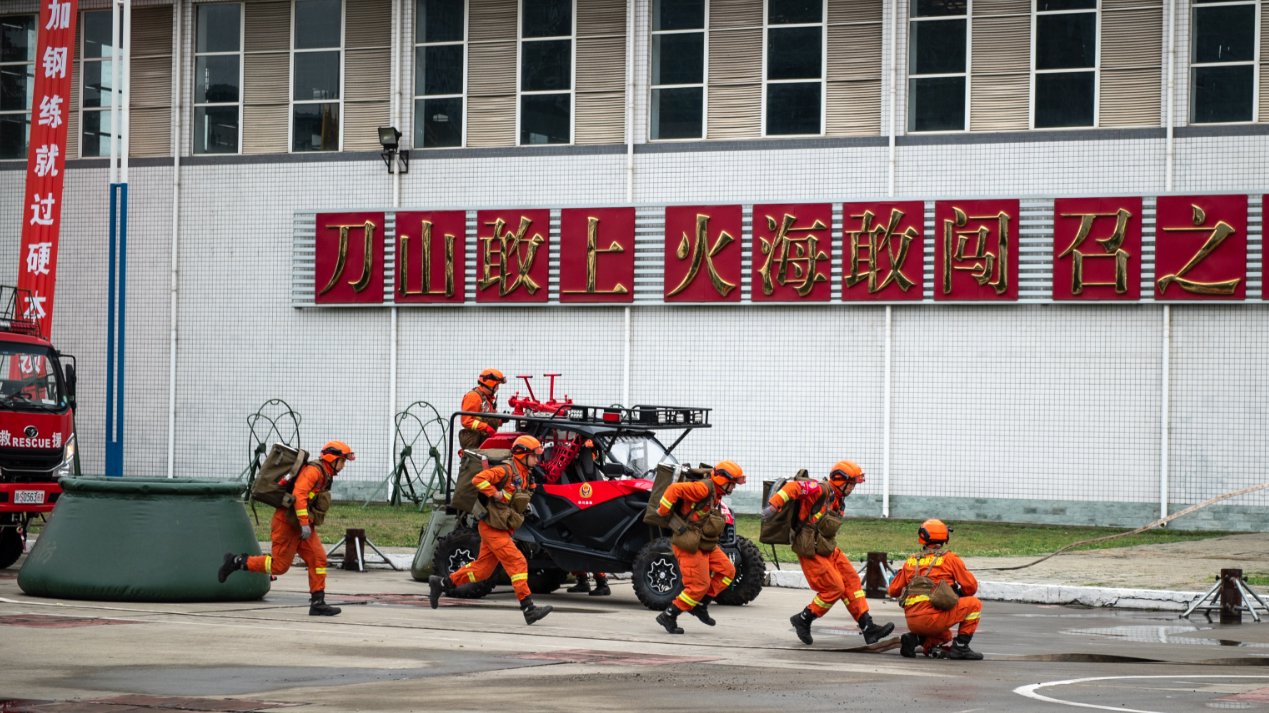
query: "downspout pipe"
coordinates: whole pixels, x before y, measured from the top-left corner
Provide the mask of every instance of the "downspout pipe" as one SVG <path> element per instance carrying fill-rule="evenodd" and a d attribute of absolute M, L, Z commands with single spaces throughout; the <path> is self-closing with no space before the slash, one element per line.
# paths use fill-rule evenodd
<path fill-rule="evenodd" d="M 173 154 L 171 197 L 171 217 L 169 309 L 170 316 L 169 333 L 169 373 L 167 478 L 173 478 L 175 465 L 177 357 L 178 329 L 179 263 L 181 143 L 184 132 L 184 115 L 181 99 L 182 76 L 183 0 L 176 0 L 173 9 L 172 112 L 171 117 L 173 132 L 171 147 Z"/>

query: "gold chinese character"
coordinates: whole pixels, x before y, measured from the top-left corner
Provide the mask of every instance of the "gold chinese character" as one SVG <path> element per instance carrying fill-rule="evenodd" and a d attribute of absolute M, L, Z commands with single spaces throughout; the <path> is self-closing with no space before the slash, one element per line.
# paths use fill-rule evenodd
<path fill-rule="evenodd" d="M 1131 256 L 1122 247 L 1128 222 L 1133 215 L 1127 210 L 1122 208 L 1113 213 L 1064 213 L 1059 215 L 1064 218 L 1080 218 L 1080 225 L 1072 242 L 1058 255 L 1059 259 L 1071 256 L 1073 265 L 1071 289 L 1071 295 L 1081 295 L 1085 286 L 1113 286 L 1115 294 L 1126 294 L 1128 290 L 1128 261 Z M 1108 237 L 1093 239 L 1103 247 L 1104 253 L 1087 253 L 1078 249 L 1089 236 L 1096 219 L 1114 217 L 1116 221 L 1113 231 Z M 1087 260 L 1096 260 L 1109 257 L 1115 264 L 1114 280 L 1110 282 L 1097 282 L 1089 281 L 1084 278 L 1084 265 Z"/>
<path fill-rule="evenodd" d="M 348 282 L 356 293 L 364 291 L 371 281 L 371 273 L 372 251 L 376 226 L 373 221 L 367 220 L 363 223 L 347 225 L 326 225 L 326 229 L 339 231 L 337 262 L 334 270 L 327 284 L 318 293 L 319 297 L 334 288 L 339 279 L 343 274 L 347 261 L 349 245 L 349 232 L 353 229 L 361 229 L 363 233 L 363 255 L 361 276 Z"/>
<path fill-rule="evenodd" d="M 444 247 L 444 290 L 432 291 L 432 237 L 433 221 L 423 220 L 421 226 L 422 267 L 421 288 L 417 291 L 409 289 L 407 285 L 410 237 L 404 233 L 400 237 L 396 263 L 397 277 L 397 291 L 400 296 L 425 295 L 440 295 L 451 298 L 455 293 L 455 269 L 454 260 L 456 235 L 449 233 L 443 233 Z"/>
<path fill-rule="evenodd" d="M 861 219 L 859 230 L 848 231 L 850 256 L 848 273 L 845 278 L 846 287 L 852 287 L 867 279 L 869 294 L 876 294 L 892 283 L 897 284 L 902 291 L 907 292 L 916 283 L 902 271 L 911 243 L 917 236 L 916 228 L 909 226 L 901 232 L 896 232 L 905 214 L 896 208 L 892 208 L 887 224 L 872 224 L 876 216 L 870 209 L 850 217 Z M 883 274 L 877 258 L 884 253 L 889 259 L 889 267 Z M 867 264 L 866 271 L 861 270 L 861 264 Z"/>
<path fill-rule="evenodd" d="M 1164 227 L 1163 232 L 1198 232 L 1211 231 L 1200 250 L 1180 269 L 1157 280 L 1157 287 L 1161 296 L 1174 281 L 1183 290 L 1194 294 L 1227 296 L 1235 294 L 1241 278 L 1237 278 L 1216 282 L 1204 282 L 1188 279 L 1184 275 L 1209 256 L 1226 239 L 1235 232 L 1235 228 L 1224 221 L 1218 221 L 1212 226 L 1204 226 L 1206 219 L 1205 213 L 1197 204 L 1192 204 L 1192 223 L 1194 227 Z"/>
<path fill-rule="evenodd" d="M 587 217 L 586 280 L 586 288 L 582 290 L 562 290 L 566 294 L 627 294 L 629 290 L 622 283 L 618 282 L 613 289 L 600 292 L 597 288 L 597 259 L 599 254 L 624 252 L 625 248 L 616 240 L 611 241 L 609 247 L 602 249 L 598 247 L 598 231 L 600 220 L 596 217 Z"/>
<path fill-rule="evenodd" d="M 486 289 L 495 284 L 499 284 L 499 296 L 506 296 L 523 285 L 526 291 L 531 295 L 537 292 L 542 286 L 529 275 L 538 250 L 545 240 L 540 232 L 526 238 L 532 223 L 528 217 L 521 216 L 518 229 L 513 232 L 507 229 L 507 224 L 501 217 L 492 222 L 493 236 L 479 236 L 482 243 L 483 259 L 482 273 L 478 283 L 480 289 Z M 514 256 L 517 268 L 512 272 L 510 262 Z"/>
<path fill-rule="evenodd" d="M 824 230 L 827 226 L 817 218 L 810 227 L 794 228 L 797 217 L 786 213 L 780 221 L 771 216 L 764 216 L 769 230 L 776 231 L 772 239 L 760 238 L 762 253 L 767 259 L 759 270 L 762 280 L 762 288 L 765 295 L 773 294 L 776 284 L 793 287 L 799 296 L 805 297 L 811 293 L 817 283 L 827 282 L 828 277 L 817 269 L 820 260 L 828 261 L 827 253 L 818 248 L 819 237 L 810 231 Z M 794 237 L 792 233 L 806 233 L 805 237 Z"/>
<path fill-rule="evenodd" d="M 953 207 L 953 219 L 943 219 L 943 257 L 942 288 L 944 294 L 951 294 L 953 270 L 968 271 L 979 286 L 989 286 L 1000 296 L 1008 291 L 1009 216 L 1004 210 L 994 215 L 968 216 L 961 208 Z M 998 223 L 993 246 L 991 230 L 985 226 L 963 231 L 957 229 L 966 227 L 970 220 L 994 220 Z M 964 262 L 968 264 L 953 264 Z"/>
<path fill-rule="evenodd" d="M 690 239 L 685 231 L 682 235 L 676 253 L 679 260 L 688 259 L 690 250 L 691 262 L 688 272 L 680 283 L 668 293 L 666 297 L 672 297 L 681 292 L 695 279 L 703 262 L 706 264 L 713 288 L 723 297 L 727 296 L 737 285 L 724 279 L 715 268 L 713 260 L 723 249 L 736 238 L 724 230 L 719 232 L 718 238 L 713 245 L 709 245 L 708 232 L 710 216 L 699 213 L 696 217 L 694 237 Z"/>

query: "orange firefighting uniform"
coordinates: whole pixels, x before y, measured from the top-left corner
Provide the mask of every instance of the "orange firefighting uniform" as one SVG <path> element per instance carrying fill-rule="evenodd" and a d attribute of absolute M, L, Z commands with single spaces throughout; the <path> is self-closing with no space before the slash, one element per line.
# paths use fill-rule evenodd
<path fill-rule="evenodd" d="M 849 613 L 856 620 L 870 611 L 861 581 L 853 565 L 840 549 L 827 556 L 799 557 L 799 561 L 809 586 L 817 593 L 807 608 L 817 617 L 823 617 L 838 600 L 845 599 Z M 769 504 L 778 509 L 795 500 L 798 505 L 797 522 L 811 527 L 830 511 L 840 515 L 844 506 L 844 497 L 827 481 L 788 481 L 788 483 L 769 498 Z"/>
<path fill-rule="evenodd" d="M 478 445 L 486 437 L 496 432 L 502 424 L 502 420 L 463 415 L 459 418 L 462 428 L 460 435 L 468 442 L 473 442 Z M 462 400 L 460 410 L 466 412 L 495 413 L 497 410 L 495 392 L 483 384 L 479 384 L 474 388 L 465 394 Z"/>
<path fill-rule="evenodd" d="M 940 611 L 933 606 L 925 595 L 911 597 L 899 604 L 904 608 L 907 625 L 911 632 L 923 637 L 922 645 L 928 652 L 935 647 L 949 642 L 953 637 L 950 629 L 957 625 L 959 634 L 972 635 L 978 627 L 982 603 L 975 595 L 979 584 L 959 556 L 951 552 L 945 552 L 937 556 L 928 550 L 917 556 L 910 556 L 889 584 L 888 593 L 890 597 L 898 597 L 919 568 L 923 574 L 929 569 L 928 576 L 936 582 L 945 581 L 952 585 L 959 585 L 963 594 L 954 608 L 947 611 Z"/>
<path fill-rule="evenodd" d="M 279 575 L 288 571 L 297 552 L 307 567 L 310 592 L 324 591 L 327 571 L 326 555 L 316 528 L 307 540 L 301 540 L 301 526 L 310 524 L 308 509 L 309 498 L 320 492 L 329 490 L 334 473 L 326 463 L 319 461 L 304 465 L 297 477 L 293 490 L 295 502 L 291 508 L 277 508 L 271 522 L 272 554 L 247 557 L 246 571 Z M 289 514 L 293 507 L 300 526 L 293 524 Z"/>
<path fill-rule="evenodd" d="M 682 611 L 689 611 L 699 605 L 706 596 L 715 597 L 731 584 L 735 576 L 735 567 L 720 546 L 707 552 L 701 551 L 690 553 L 672 544 L 672 549 L 678 562 L 683 582 L 683 591 L 672 603 Z M 698 523 L 705 519 L 711 511 L 720 507 L 721 493 L 717 491 L 711 479 L 700 481 L 673 483 L 666 490 L 658 506 L 658 514 L 668 516 L 678 502 L 678 514 L 691 523 Z"/>
<path fill-rule="evenodd" d="M 512 531 L 495 528 L 482 521 L 478 526 L 481 542 L 480 552 L 476 560 L 450 574 L 450 581 L 457 586 L 480 581 L 492 576 L 498 564 L 502 565 L 510 579 L 518 600 L 524 600 L 532 594 L 528 582 L 527 561 L 512 539 Z M 509 503 L 513 494 L 520 490 L 532 490 L 535 486 L 519 458 L 513 458 L 511 462 L 480 471 L 472 480 L 480 493 L 491 499 L 499 499 Z"/>

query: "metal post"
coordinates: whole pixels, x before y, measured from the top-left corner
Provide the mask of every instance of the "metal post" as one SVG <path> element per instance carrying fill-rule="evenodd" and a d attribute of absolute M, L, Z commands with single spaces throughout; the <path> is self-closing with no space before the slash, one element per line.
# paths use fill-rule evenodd
<path fill-rule="evenodd" d="M 1221 590 L 1220 598 L 1221 602 L 1220 617 L 1220 624 L 1238 624 L 1242 622 L 1242 615 L 1243 602 L 1239 585 L 1243 573 L 1241 569 L 1222 569 L 1220 582 Z"/>
<path fill-rule="evenodd" d="M 866 598 L 880 599 L 887 597 L 887 586 L 885 571 L 888 561 L 887 553 L 881 552 L 868 552 L 864 581 L 864 589 Z"/>

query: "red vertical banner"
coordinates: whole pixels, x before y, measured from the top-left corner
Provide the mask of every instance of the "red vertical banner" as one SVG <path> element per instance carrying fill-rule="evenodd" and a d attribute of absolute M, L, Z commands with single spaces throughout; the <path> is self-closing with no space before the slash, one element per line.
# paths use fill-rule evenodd
<path fill-rule="evenodd" d="M 1158 198 L 1156 212 L 1155 279 L 1155 299 L 1171 301 L 1184 300 L 1243 300 L 1246 294 L 1247 248 L 1247 197 L 1242 195 L 1218 195 L 1214 196 L 1163 196 Z"/>
<path fill-rule="evenodd" d="M 924 259 L 925 246 L 924 203 L 920 201 L 845 203 L 843 207 L 843 286 L 842 299 L 848 301 L 919 301 L 923 299 Z"/>
<path fill-rule="evenodd" d="M 32 102 L 19 264 L 18 284 L 26 303 L 18 306 L 24 318 L 36 322 L 41 335 L 47 338 L 51 330 L 62 203 L 66 144 L 77 7 L 77 0 L 42 0 L 40 9 L 34 87 Z"/>
<path fill-rule="evenodd" d="M 832 204 L 779 205 L 754 205 L 752 213 L 753 244 L 751 296 L 753 301 L 826 302 L 833 296 L 830 282 L 832 251 Z"/>
<path fill-rule="evenodd" d="M 424 211 L 420 212 L 398 212 L 395 216 L 396 248 L 394 303 L 462 303 L 465 299 L 465 267 L 466 211 Z"/>
<path fill-rule="evenodd" d="M 936 301 L 1015 301 L 1018 296 L 1018 243 L 1020 200 L 996 200 L 938 201 L 935 206 L 936 246 L 935 266 L 936 270 L 934 294 Z"/>
<path fill-rule="evenodd" d="M 385 222 L 383 212 L 357 212 L 353 213 L 324 213 L 316 215 L 315 274 L 315 304 L 382 304 L 384 295 L 384 255 L 383 234 Z"/>
<path fill-rule="evenodd" d="M 633 301 L 635 225 L 635 208 L 602 208 L 598 209 L 561 209 L 560 236 L 560 302 L 565 303 L 628 303 Z"/>
<path fill-rule="evenodd" d="M 484 303 L 548 302 L 550 218 L 550 209 L 531 210 L 484 210 L 477 213 L 478 239 L 476 301 Z"/>
<path fill-rule="evenodd" d="M 1052 296 L 1055 301 L 1068 300 L 1136 301 L 1140 298 L 1142 198 L 1138 197 L 1117 198 L 1064 198 L 1054 200 L 1054 257 L 1052 277 Z"/>
<path fill-rule="evenodd" d="M 740 302 L 741 242 L 743 230 L 743 213 L 740 205 L 719 206 L 678 206 L 665 208 L 664 302 Z"/>

